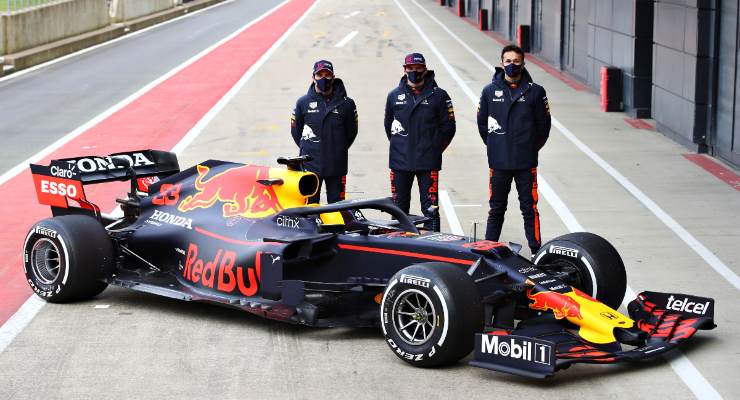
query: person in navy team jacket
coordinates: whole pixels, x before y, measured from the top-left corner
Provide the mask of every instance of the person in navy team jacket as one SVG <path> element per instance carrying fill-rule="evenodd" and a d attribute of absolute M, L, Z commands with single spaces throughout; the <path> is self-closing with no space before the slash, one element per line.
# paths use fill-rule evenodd
<path fill-rule="evenodd" d="M 391 187 L 393 201 L 405 212 L 409 213 L 411 188 L 415 177 L 419 187 L 422 214 L 432 219 L 424 225 L 428 229 L 439 231 L 440 227 L 439 213 L 437 213 L 439 172 L 442 167 L 442 154 L 455 136 L 456 124 L 452 102 L 446 91 L 438 87 L 435 78 L 434 71 L 427 69 L 423 54 L 413 53 L 406 56 L 404 60 L 404 74 L 398 86 L 389 92 L 386 103 L 384 123 L 386 134 L 390 142 L 389 160 Z"/>
<path fill-rule="evenodd" d="M 538 210 L 537 177 L 538 153 L 548 139 L 551 124 L 550 109 L 545 89 L 534 83 L 524 65 L 524 53 L 518 46 L 510 45 L 503 49 L 501 55 L 501 67 L 496 67 L 492 83 L 483 89 L 479 103 L 477 121 L 479 133 L 487 148 L 489 168 L 489 210 L 486 233 L 486 240 L 498 241 L 502 229 L 512 178 L 516 185 L 528 243 L 533 256 L 541 246 L 540 224 Z"/>
<path fill-rule="evenodd" d="M 321 60 L 313 65 L 313 80 L 306 95 L 298 99 L 291 118 L 291 132 L 293 139 L 300 150 L 300 155 L 310 155 L 314 159 L 304 164 L 306 169 L 317 174 L 320 179 L 318 192 L 309 199 L 309 203 L 319 203 L 322 182 L 326 184 L 326 195 L 328 204 L 345 199 L 346 185 L 346 177 L 348 170 L 348 151 L 358 134 L 358 120 L 355 102 L 347 95 L 345 87 L 341 79 L 335 77 L 332 62 Z"/>

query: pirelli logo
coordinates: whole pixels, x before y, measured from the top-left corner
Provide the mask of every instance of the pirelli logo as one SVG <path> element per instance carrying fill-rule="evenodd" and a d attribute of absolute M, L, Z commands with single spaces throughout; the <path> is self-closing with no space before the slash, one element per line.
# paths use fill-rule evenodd
<path fill-rule="evenodd" d="M 401 283 L 403 283 L 426 288 L 430 288 L 431 281 L 428 279 L 411 275 L 402 274 L 400 280 Z"/>
<path fill-rule="evenodd" d="M 554 246 L 550 245 L 549 253 L 554 254 L 564 255 L 565 256 L 574 258 L 578 258 L 578 250 L 576 249 L 558 246 Z"/>

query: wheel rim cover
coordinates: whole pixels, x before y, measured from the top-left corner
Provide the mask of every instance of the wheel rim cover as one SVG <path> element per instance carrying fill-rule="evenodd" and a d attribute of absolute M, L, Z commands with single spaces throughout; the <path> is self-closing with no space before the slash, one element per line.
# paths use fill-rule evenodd
<path fill-rule="evenodd" d="M 430 298 L 424 293 L 415 289 L 407 289 L 398 296 L 395 301 L 392 308 L 393 326 L 397 334 L 405 343 L 416 346 L 423 345 L 431 339 L 435 331 L 437 316 L 434 306 Z"/>

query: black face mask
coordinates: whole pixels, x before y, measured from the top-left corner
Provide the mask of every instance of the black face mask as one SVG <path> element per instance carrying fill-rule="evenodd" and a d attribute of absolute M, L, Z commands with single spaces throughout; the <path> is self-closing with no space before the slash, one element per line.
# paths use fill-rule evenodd
<path fill-rule="evenodd" d="M 316 87 L 322 92 L 327 92 L 331 88 L 333 81 L 333 79 L 324 77 L 325 78 L 318 79 L 314 82 L 316 82 Z"/>
<path fill-rule="evenodd" d="M 424 77 L 426 71 L 410 71 L 406 73 L 408 81 L 415 84 L 421 83 L 423 81 Z"/>
<path fill-rule="evenodd" d="M 520 75 L 521 71 L 522 71 L 523 65 L 519 65 L 512 63 L 510 64 L 509 64 L 504 67 L 505 73 L 507 76 L 511 77 L 515 77 L 519 75 Z"/>

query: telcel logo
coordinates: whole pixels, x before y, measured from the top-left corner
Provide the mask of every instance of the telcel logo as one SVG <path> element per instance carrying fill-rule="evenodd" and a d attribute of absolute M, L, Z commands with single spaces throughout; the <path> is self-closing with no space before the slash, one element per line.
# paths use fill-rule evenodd
<path fill-rule="evenodd" d="M 710 302 L 708 301 L 704 303 L 693 302 L 689 301 L 689 298 L 678 299 L 674 299 L 672 294 L 668 299 L 666 307 L 667 310 L 681 311 L 700 315 L 704 315 L 708 309 Z"/>

